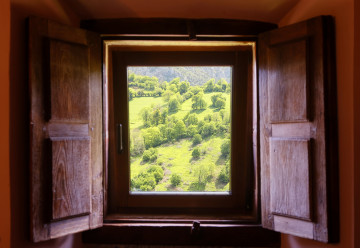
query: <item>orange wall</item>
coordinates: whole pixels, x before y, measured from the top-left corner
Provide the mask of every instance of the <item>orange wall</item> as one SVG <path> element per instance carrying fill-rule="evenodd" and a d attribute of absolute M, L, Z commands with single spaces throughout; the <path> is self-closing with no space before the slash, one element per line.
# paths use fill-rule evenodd
<path fill-rule="evenodd" d="M 336 33 L 337 78 L 338 102 L 339 136 L 339 161 L 340 207 L 340 243 L 335 245 L 325 245 L 321 243 L 306 240 L 288 235 L 282 235 L 282 247 L 285 248 L 289 247 L 293 248 L 302 247 L 334 247 L 349 248 L 354 247 L 354 155 L 354 75 L 354 0 L 318 0 L 316 1 L 302 0 L 279 22 L 280 26 L 286 25 L 301 21 L 319 15 L 331 15 L 335 17 Z M 356 98 L 360 97 L 357 93 Z"/>
<path fill-rule="evenodd" d="M 0 85 L 0 106 L 1 112 L 4 119 L 0 124 L 1 130 L 5 130 L 0 136 L 1 163 L 0 168 L 0 190 L 2 202 L 0 214 L 0 239 L 0 248 L 8 247 L 10 235 L 9 231 L 10 225 L 9 217 L 10 211 L 7 199 L 11 198 L 11 247 L 55 247 L 60 248 L 81 247 L 80 235 L 75 235 L 35 245 L 29 242 L 29 225 L 28 162 L 28 142 L 28 99 L 26 50 L 25 19 L 29 14 L 52 19 L 62 23 L 78 26 L 79 18 L 70 9 L 62 4 L 67 1 L 57 0 L 11 0 L 11 26 L 10 97 L 10 193 L 9 197 L 9 158 L 8 141 L 9 120 L 4 116 L 9 116 L 9 80 L 8 67 L 9 31 L 9 0 L 0 0 L 0 18 L 2 37 L 0 41 Z M 315 1 L 301 0 L 280 22 L 280 26 L 286 25 L 322 14 L 330 14 L 336 17 L 338 101 L 339 119 L 340 179 L 340 219 L 341 223 L 340 244 L 328 245 L 282 234 L 282 248 L 313 247 L 334 247 L 349 248 L 354 247 L 354 193 L 354 182 L 360 184 L 359 179 L 354 181 L 354 161 L 360 161 L 360 151 L 354 152 L 354 143 L 358 140 L 360 148 L 360 133 L 354 131 L 354 126 L 360 126 L 360 121 L 355 118 L 354 111 L 360 113 L 360 86 L 354 84 L 354 79 L 360 82 L 360 69 L 357 75 L 354 71 L 354 0 L 319 0 Z M 355 46 L 356 52 L 355 60 L 360 66 L 360 47 Z M 189 17 L 186 12 L 181 17 Z M 360 209 L 360 203 L 357 203 L 358 209 Z M 353 138 L 357 133 L 358 139 Z M 356 28 L 360 29 L 360 24 Z M 358 34 L 360 38 L 360 30 Z"/>
<path fill-rule="evenodd" d="M 355 214 L 355 226 L 354 230 L 355 236 L 355 247 L 360 247 L 360 184 L 360 70 L 357 68 L 360 68 L 360 1 L 355 1 L 354 12 L 355 19 L 355 23 L 354 46 L 354 106 L 354 130 L 355 134 L 354 139 L 354 165 L 355 169 L 354 178 L 354 186 Z"/>
<path fill-rule="evenodd" d="M 9 70 L 10 48 L 10 0 L 0 0 L 0 28 L 1 32 L 0 45 L 0 89 L 1 87 L 0 96 L 0 114 L 2 118 L 0 125 L 1 134 L 0 139 L 0 197 L 1 201 L 0 206 L 0 248 L 6 248 L 10 246 L 10 191 L 9 168 L 9 94 Z"/>
<path fill-rule="evenodd" d="M 80 235 L 70 235 L 66 237 L 37 244 L 30 243 L 29 206 L 29 119 L 29 106 L 27 68 L 27 47 L 26 24 L 25 20 L 28 16 L 33 15 L 51 19 L 66 24 L 76 26 L 80 23 L 76 15 L 59 3 L 66 1 L 50 0 L 11 0 L 11 30 L 10 73 L 10 164 L 11 218 L 11 247 L 16 248 L 43 247 L 62 248 L 81 247 L 81 239 Z M 0 85 L 0 105 L 2 109 L 4 99 L 1 94 L 6 94 L 6 99 L 8 99 L 8 92 Z M 0 136 L 3 140 L 3 133 Z M 4 0 L 0 0 L 1 4 Z"/>

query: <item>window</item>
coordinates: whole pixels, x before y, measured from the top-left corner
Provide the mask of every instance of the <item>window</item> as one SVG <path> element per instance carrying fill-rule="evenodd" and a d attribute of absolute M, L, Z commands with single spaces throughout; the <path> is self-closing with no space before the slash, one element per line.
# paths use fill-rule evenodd
<path fill-rule="evenodd" d="M 110 23 L 115 23 L 114 30 L 105 40 L 121 40 L 105 60 L 109 69 L 109 80 L 101 81 L 101 38 L 94 33 L 57 24 L 46 20 L 31 18 L 29 23 L 30 47 L 29 51 L 31 104 L 31 232 L 34 241 L 45 240 L 84 230 L 96 229 L 86 234 L 86 241 L 95 242 L 137 244 L 141 243 L 171 245 L 231 245 L 260 246 L 273 245 L 280 241 L 278 235 L 260 227 L 326 242 L 337 240 L 337 187 L 336 102 L 333 55 L 332 18 L 319 17 L 304 22 L 262 33 L 275 26 L 251 22 L 200 20 L 166 20 L 163 30 L 158 28 L 159 20 L 138 22 L 134 20 L 88 22 L 88 29 L 112 30 Z M 128 163 L 129 151 L 125 149 L 126 156 L 118 155 L 121 133 L 124 146 L 129 143 L 126 109 L 119 100 L 125 98 L 124 105 L 128 104 L 128 90 L 126 82 L 128 66 L 219 66 L 219 64 L 233 67 L 233 108 L 240 108 L 232 117 L 232 177 L 231 194 L 208 195 L 204 194 L 180 195 L 175 202 L 165 194 L 130 194 L 129 169 Z M 207 45 L 214 44 L 226 44 L 216 47 L 216 53 Z M 127 175 L 126 179 L 114 180 L 120 174 Z M 146 35 L 129 35 L 129 30 Z M 176 40 L 176 47 L 171 47 L 169 40 Z M 257 49 L 255 56 L 251 43 L 255 42 Z M 245 42 L 243 46 L 231 46 L 240 41 Z M 145 44 L 150 37 L 153 42 L 151 46 Z M 255 57 L 258 70 L 254 70 Z M 241 91 L 234 87 L 245 87 Z M 189 38 L 197 41 L 183 41 Z"/>
<path fill-rule="evenodd" d="M 190 219 L 213 219 L 215 215 L 226 215 L 225 221 L 234 220 L 243 222 L 256 221 L 255 199 L 258 193 L 254 188 L 255 182 L 255 168 L 250 151 L 253 142 L 251 134 L 252 125 L 253 77 L 254 66 L 253 61 L 255 48 L 254 42 L 202 41 L 105 41 L 108 73 L 106 75 L 110 102 L 114 104 L 109 106 L 109 167 L 108 206 L 109 218 L 113 221 L 123 215 L 127 218 L 132 215 L 137 219 L 144 219 L 142 211 L 157 213 L 152 217 L 158 216 L 176 218 L 184 218 L 183 215 L 187 213 Z M 202 66 L 225 66 L 232 70 L 232 111 L 231 136 L 233 153 L 231 159 L 231 172 L 233 176 L 231 181 L 230 192 L 226 193 L 217 192 L 207 193 L 202 192 L 182 193 L 146 193 L 132 192 L 130 177 L 130 149 L 129 124 L 128 70 L 136 66 Z M 119 153 L 118 135 L 120 131 L 116 130 L 121 124 L 122 130 L 122 143 L 123 151 Z M 216 164 L 205 163 L 203 169 L 207 170 Z M 169 121 L 178 115 L 170 113 Z M 194 161 L 194 174 L 197 168 L 198 164 Z M 160 146 L 160 129 L 158 135 Z M 206 97 L 210 98 L 210 94 L 206 93 Z M 208 112 L 214 114 L 217 110 Z M 189 163 L 183 160 L 179 163 Z M 168 171 L 174 169 L 168 166 Z M 212 180 L 215 188 L 215 179 Z M 170 146 L 171 140 L 166 146 Z M 147 164 L 141 166 L 146 168 Z M 179 93 L 178 97 L 182 97 Z"/>

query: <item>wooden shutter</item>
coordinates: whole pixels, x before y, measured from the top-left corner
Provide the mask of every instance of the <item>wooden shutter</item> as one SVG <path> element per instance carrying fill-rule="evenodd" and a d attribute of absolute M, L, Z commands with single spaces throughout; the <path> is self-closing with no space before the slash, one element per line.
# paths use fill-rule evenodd
<path fill-rule="evenodd" d="M 101 40 L 97 34 L 83 30 L 65 26 L 46 20 L 38 18 L 29 18 L 29 86 L 31 102 L 30 108 L 30 126 L 31 202 L 31 235 L 34 242 L 55 238 L 69 234 L 102 226 L 103 220 L 103 193 L 102 110 L 101 55 Z"/>
<path fill-rule="evenodd" d="M 325 242 L 336 241 L 338 236 L 337 227 L 338 216 L 337 166 L 337 127 L 336 88 L 334 59 L 332 18 L 328 17 L 320 17 L 265 33 L 261 34 L 259 38 L 259 86 L 261 165 L 261 187 L 262 221 L 264 227 L 276 231 Z"/>

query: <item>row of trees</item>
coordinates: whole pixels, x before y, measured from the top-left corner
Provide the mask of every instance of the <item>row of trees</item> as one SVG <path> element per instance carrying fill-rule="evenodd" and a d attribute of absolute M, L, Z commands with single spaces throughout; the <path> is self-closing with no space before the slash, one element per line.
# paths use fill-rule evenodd
<path fill-rule="evenodd" d="M 194 145 L 201 143 L 202 139 L 209 137 L 216 134 L 224 134 L 229 133 L 230 125 L 230 119 L 228 113 L 222 110 L 222 111 L 207 115 L 201 120 L 199 120 L 196 114 L 192 113 L 193 114 L 188 113 L 182 120 L 174 116 L 171 116 L 166 119 L 162 118 L 162 113 L 167 113 L 162 111 L 158 107 L 154 107 L 150 113 L 146 111 L 147 115 L 143 115 L 143 124 L 148 128 L 143 128 L 140 132 L 136 130 L 132 132 L 131 149 L 131 155 L 135 157 L 141 154 L 146 149 L 156 147 L 162 144 L 185 138 L 192 138 Z"/>
<path fill-rule="evenodd" d="M 230 84 L 226 80 L 222 79 L 217 82 L 213 78 L 207 81 L 202 87 L 198 86 L 190 86 L 190 83 L 187 81 L 180 81 L 180 78 L 175 78 L 169 82 L 165 81 L 161 82 L 160 83 L 157 77 L 153 77 L 138 75 L 130 73 L 128 77 L 129 93 L 129 100 L 131 100 L 135 97 L 158 97 L 163 96 L 169 101 L 171 95 L 178 93 L 183 96 L 184 96 L 185 100 L 190 98 L 194 95 L 198 94 L 200 90 L 207 93 L 218 92 L 229 93 L 231 89 Z"/>

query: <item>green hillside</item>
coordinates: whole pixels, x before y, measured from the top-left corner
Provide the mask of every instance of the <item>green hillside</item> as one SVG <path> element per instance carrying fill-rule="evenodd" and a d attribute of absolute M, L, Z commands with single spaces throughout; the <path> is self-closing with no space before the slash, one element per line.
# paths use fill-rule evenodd
<path fill-rule="evenodd" d="M 200 87 L 191 86 L 189 82 L 174 79 L 164 85 L 159 82 L 157 78 L 133 74 L 129 74 L 130 152 L 131 187 L 133 191 L 229 191 L 230 151 L 230 85 L 224 80 L 217 80 L 211 79 Z"/>

